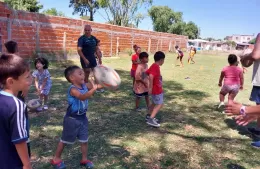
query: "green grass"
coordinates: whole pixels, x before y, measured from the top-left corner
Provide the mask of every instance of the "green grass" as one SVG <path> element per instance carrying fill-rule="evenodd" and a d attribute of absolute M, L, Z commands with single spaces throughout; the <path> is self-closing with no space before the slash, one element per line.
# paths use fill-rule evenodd
<path fill-rule="evenodd" d="M 89 111 L 87 113 L 89 120 L 89 157 L 94 163 L 97 169 L 179 169 L 192 168 L 196 169 L 203 168 L 227 168 L 231 169 L 254 168 L 260 168 L 260 151 L 251 147 L 249 143 L 253 140 L 248 137 L 244 127 L 238 127 L 231 118 L 227 117 L 216 110 L 218 102 L 218 94 L 220 89 L 217 84 L 221 69 L 227 64 L 227 57 L 202 54 L 195 55 L 196 64 L 187 65 L 187 53 L 184 58 L 185 67 L 183 68 L 174 66 L 176 56 L 172 54 L 167 54 L 165 62 L 161 69 L 165 94 L 165 106 L 157 116 L 161 121 L 161 127 L 157 129 L 147 126 L 144 120 L 146 112 L 134 112 L 134 97 L 131 91 L 131 86 L 132 82 L 129 75 L 131 65 L 129 57 L 123 57 L 115 59 L 111 58 L 104 58 L 104 64 L 115 68 L 121 76 L 122 82 L 119 90 L 115 91 L 96 94 L 90 101 Z M 67 106 L 66 97 L 67 89 L 69 85 L 63 76 L 64 66 L 72 64 L 79 64 L 79 62 L 69 61 L 66 63 L 51 63 L 50 71 L 52 75 L 53 85 L 51 92 L 50 107 L 49 111 L 41 113 L 30 113 L 31 131 L 31 144 L 33 156 L 33 168 L 42 169 L 47 169 L 52 168 L 49 163 L 54 153 L 62 131 L 62 122 Z M 78 169 L 81 157 L 80 146 L 78 143 L 74 145 L 66 147 L 62 157 L 69 169 Z M 251 90 L 251 82 L 252 68 L 245 75 L 245 89 L 238 94 L 235 100 L 248 104 L 254 104 L 248 100 Z M 34 89 L 32 89 L 29 95 L 29 99 L 35 98 Z M 154 60 L 151 54 L 149 65 Z M 192 80 L 185 80 L 185 77 L 190 77 Z"/>

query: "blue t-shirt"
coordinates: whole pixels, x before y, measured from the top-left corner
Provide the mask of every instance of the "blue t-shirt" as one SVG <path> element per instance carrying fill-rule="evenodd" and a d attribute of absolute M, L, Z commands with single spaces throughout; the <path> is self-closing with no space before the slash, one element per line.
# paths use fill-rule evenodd
<path fill-rule="evenodd" d="M 86 118 L 86 114 L 88 107 L 88 101 L 87 99 L 83 101 L 82 101 L 77 98 L 73 96 L 71 96 L 70 92 L 72 88 L 76 88 L 81 94 L 84 94 L 89 91 L 88 90 L 87 86 L 85 85 L 86 84 L 82 85 L 82 88 L 78 88 L 73 85 L 70 86 L 68 90 L 68 101 L 69 107 L 68 105 L 66 116 L 73 117 L 77 119 L 84 119 Z"/>
<path fill-rule="evenodd" d="M 82 51 L 85 57 L 89 60 L 90 64 L 96 64 L 95 52 L 96 52 L 97 41 L 96 37 L 91 35 L 92 36 L 88 37 L 84 35 L 82 35 L 78 40 L 78 47 L 81 47 L 82 49 Z M 97 65 L 92 65 L 95 66 Z"/>
<path fill-rule="evenodd" d="M 28 141 L 29 133 L 28 122 L 28 118 L 26 112 L 26 105 L 21 101 L 17 98 L 9 93 L 2 91 L 0 91 L 0 104 L 1 102 L 0 111 L 0 158 L 2 162 L 0 162 L 0 169 L 22 169 L 23 165 L 21 160 L 18 154 L 16 149 L 15 144 L 17 144 Z"/>

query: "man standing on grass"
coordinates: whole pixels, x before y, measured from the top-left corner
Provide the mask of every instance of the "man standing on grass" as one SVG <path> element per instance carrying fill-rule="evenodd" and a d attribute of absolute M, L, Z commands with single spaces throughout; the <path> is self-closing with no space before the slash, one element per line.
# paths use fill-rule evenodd
<path fill-rule="evenodd" d="M 257 36 L 255 45 L 254 49 L 252 53 L 241 58 L 241 63 L 244 67 L 248 67 L 252 65 L 253 63 L 253 69 L 252 82 L 253 86 L 250 98 L 250 100 L 256 102 L 257 105 L 260 105 L 260 32 Z M 258 136 L 260 137 L 260 116 L 257 120 L 257 124 L 256 128 L 248 128 L 248 131 L 252 133 L 253 135 Z M 260 148 L 260 145 L 259 146 Z"/>
<path fill-rule="evenodd" d="M 78 39 L 78 43 L 77 48 L 80 59 L 81 65 L 85 73 L 85 81 L 87 84 L 89 76 L 89 75 L 92 69 L 93 70 L 97 65 L 95 54 L 98 42 L 97 38 L 95 36 L 91 35 L 92 29 L 90 25 L 85 25 L 84 30 L 84 35 L 83 35 Z M 101 58 L 102 57 L 98 56 L 98 60 L 99 64 L 102 64 Z"/>

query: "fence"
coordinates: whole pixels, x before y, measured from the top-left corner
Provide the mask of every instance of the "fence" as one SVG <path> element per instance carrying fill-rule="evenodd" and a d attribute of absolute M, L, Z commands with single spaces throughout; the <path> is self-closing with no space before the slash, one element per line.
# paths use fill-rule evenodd
<path fill-rule="evenodd" d="M 24 57 L 31 57 L 35 52 L 44 53 L 52 53 L 59 54 L 66 57 L 69 55 L 75 54 L 77 49 L 77 40 L 83 32 L 84 25 L 88 24 L 92 26 L 92 34 L 101 40 L 101 49 L 103 52 L 104 56 L 110 56 L 117 55 L 121 52 L 132 49 L 133 44 L 138 44 L 144 50 L 150 52 L 154 52 L 158 50 L 165 51 L 173 51 L 174 46 L 177 45 L 186 48 L 188 38 L 185 36 L 151 31 L 141 30 L 133 28 L 117 26 L 108 24 L 104 24 L 83 20 L 72 19 L 63 17 L 49 16 L 43 14 L 26 12 L 24 11 L 19 11 L 11 9 L 4 3 L 0 1 L 0 52 L 5 50 L 3 44 L 7 41 L 12 39 L 18 42 L 19 50 L 20 55 Z"/>

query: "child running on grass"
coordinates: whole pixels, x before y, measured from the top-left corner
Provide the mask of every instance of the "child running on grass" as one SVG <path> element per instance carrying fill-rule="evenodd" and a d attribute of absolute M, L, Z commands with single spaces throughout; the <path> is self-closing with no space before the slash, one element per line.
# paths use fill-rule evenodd
<path fill-rule="evenodd" d="M 228 94 L 228 102 L 233 101 L 239 91 L 239 89 L 243 90 L 244 79 L 243 74 L 243 70 L 237 66 L 238 64 L 237 56 L 233 54 L 230 54 L 228 57 L 229 66 L 224 67 L 222 70 L 219 80 L 219 87 L 222 87 L 219 95 L 220 103 L 218 107 L 223 112 L 225 95 Z M 224 84 L 222 84 L 223 78 L 224 80 Z"/>

